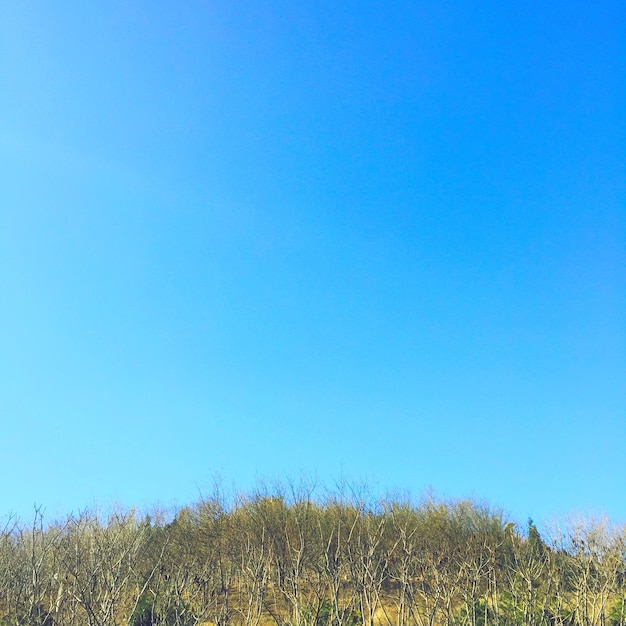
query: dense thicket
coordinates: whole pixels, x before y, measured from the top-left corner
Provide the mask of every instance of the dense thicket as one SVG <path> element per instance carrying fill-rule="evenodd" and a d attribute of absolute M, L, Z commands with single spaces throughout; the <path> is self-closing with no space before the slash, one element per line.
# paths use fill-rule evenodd
<path fill-rule="evenodd" d="M 220 495 L 179 511 L 168 519 L 140 517 L 132 512 L 110 514 L 105 520 L 90 512 L 71 516 L 59 523 L 45 525 L 38 510 L 31 525 L 9 521 L 0 535 L 0 625 L 137 626 L 213 624 L 217 626 L 515 626 L 626 626 L 626 533 L 602 521 L 573 524 L 545 539 L 531 522 L 521 528 L 488 507 L 468 501 L 410 503 L 397 499 L 373 502 L 358 496 L 337 495 L 315 500 L 307 489 L 290 489 L 225 500 Z"/>

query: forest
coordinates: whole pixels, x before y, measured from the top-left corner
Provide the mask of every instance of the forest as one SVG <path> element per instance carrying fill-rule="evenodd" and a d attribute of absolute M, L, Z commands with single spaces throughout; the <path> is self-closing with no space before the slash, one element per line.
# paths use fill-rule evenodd
<path fill-rule="evenodd" d="M 0 625 L 7 626 L 376 626 L 626 626 L 626 530 L 603 519 L 572 519 L 541 535 L 532 520 L 519 524 L 491 506 L 470 500 L 440 500 L 427 496 L 416 502 L 407 497 L 374 498 L 365 490 L 340 488 L 319 498 L 310 487 L 294 485 L 226 496 L 221 491 L 175 511 L 146 514 L 127 509 L 105 513 L 88 509 L 49 524 L 37 506 L 29 523 L 8 515 L 0 533 Z"/>

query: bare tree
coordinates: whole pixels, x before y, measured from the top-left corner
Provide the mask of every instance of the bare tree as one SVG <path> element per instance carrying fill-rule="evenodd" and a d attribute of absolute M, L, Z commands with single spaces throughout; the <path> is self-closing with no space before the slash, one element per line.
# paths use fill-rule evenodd
<path fill-rule="evenodd" d="M 384 509 L 376 510 L 362 501 L 355 506 L 354 521 L 346 542 L 348 564 L 352 583 L 355 587 L 359 598 L 360 610 L 364 626 L 374 626 L 374 621 L 377 610 L 381 607 L 381 591 L 387 572 L 388 560 L 383 541 L 387 519 Z"/>
<path fill-rule="evenodd" d="M 236 592 L 237 602 L 236 616 L 246 626 L 258 626 L 262 617 L 270 576 L 271 567 L 274 557 L 270 530 L 267 524 L 267 508 L 275 505 L 273 501 L 260 497 L 254 497 L 250 499 L 241 499 L 232 514 L 233 520 L 232 531 L 238 558 L 238 572 Z"/>
<path fill-rule="evenodd" d="M 619 594 L 620 590 L 619 582 L 624 563 L 623 531 L 611 526 L 607 519 L 578 519 L 570 522 L 567 534 L 568 544 L 565 551 L 571 558 L 573 594 L 573 611 L 575 622 L 580 626 L 604 626 L 607 620 L 609 602 Z"/>
<path fill-rule="evenodd" d="M 105 626 L 129 622 L 139 599 L 146 586 L 146 581 L 139 582 L 144 576 L 138 571 L 139 555 L 147 534 L 146 525 L 138 524 L 133 513 L 115 513 L 110 516 L 106 525 L 101 523 L 96 515 L 85 511 L 78 516 L 69 518 L 59 552 L 59 558 L 67 588 L 65 597 L 69 596 L 67 623 L 85 623 L 89 626 Z"/>
<path fill-rule="evenodd" d="M 396 503 L 389 508 L 390 522 L 395 537 L 395 541 L 389 562 L 389 579 L 398 588 L 393 601 L 396 608 L 396 620 L 397 626 L 426 626 L 421 618 L 421 614 L 417 609 L 417 584 L 420 569 L 418 557 L 418 552 L 420 532 L 420 522 L 417 512 L 414 507 L 407 503 Z"/>

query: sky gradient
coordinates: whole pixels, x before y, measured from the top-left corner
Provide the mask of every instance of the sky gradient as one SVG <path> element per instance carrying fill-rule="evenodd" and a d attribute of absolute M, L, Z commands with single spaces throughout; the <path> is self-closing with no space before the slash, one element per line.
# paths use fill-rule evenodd
<path fill-rule="evenodd" d="M 593 512 L 626 522 L 626 4 L 617 0 L 539 2 L 311 1 L 49 2 L 25 0 L 0 6 L 0 397 L 0 512 L 29 516 L 35 502 L 55 516 L 104 502 L 126 506 L 181 505 L 195 501 L 216 474 L 246 490 L 259 478 L 314 476 L 329 486 L 342 477 L 370 482 L 380 492 L 396 489 L 484 499 L 520 520 Z"/>

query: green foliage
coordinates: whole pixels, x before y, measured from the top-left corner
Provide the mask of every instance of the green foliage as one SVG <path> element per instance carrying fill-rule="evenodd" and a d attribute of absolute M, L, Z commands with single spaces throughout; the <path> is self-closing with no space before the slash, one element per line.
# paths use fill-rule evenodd
<path fill-rule="evenodd" d="M 624 626 L 626 623 L 626 603 L 623 597 L 616 600 L 613 604 L 609 610 L 608 615 L 608 621 L 611 626 Z"/>
<path fill-rule="evenodd" d="M 359 611 L 347 609 L 339 609 L 338 612 L 331 601 L 327 600 L 322 600 L 317 610 L 310 607 L 303 613 L 303 622 L 309 626 L 339 626 L 339 621 L 336 614 L 339 613 L 342 626 L 362 626 L 363 620 Z"/>
<path fill-rule="evenodd" d="M 534 558 L 541 559 L 545 559 L 548 548 L 544 543 L 536 526 L 530 517 L 528 520 L 528 546 L 531 554 Z"/>
<path fill-rule="evenodd" d="M 157 606 L 154 597 L 150 594 L 144 593 L 140 598 L 134 611 L 129 621 L 129 626 L 151 626 L 176 624 L 178 626 L 194 626 L 196 623 L 187 607 L 179 607 L 178 612 L 174 608 L 170 608 L 164 611 Z"/>
<path fill-rule="evenodd" d="M 154 603 L 148 594 L 144 593 L 140 598 L 137 604 L 129 622 L 130 626 L 152 626 L 155 624 L 154 613 Z"/>
<path fill-rule="evenodd" d="M 469 607 L 466 604 L 462 606 L 459 612 L 458 618 L 459 624 L 467 624 L 473 626 L 485 626 L 485 624 L 492 623 L 493 611 L 488 607 L 483 599 L 478 599 L 473 606 Z"/>

